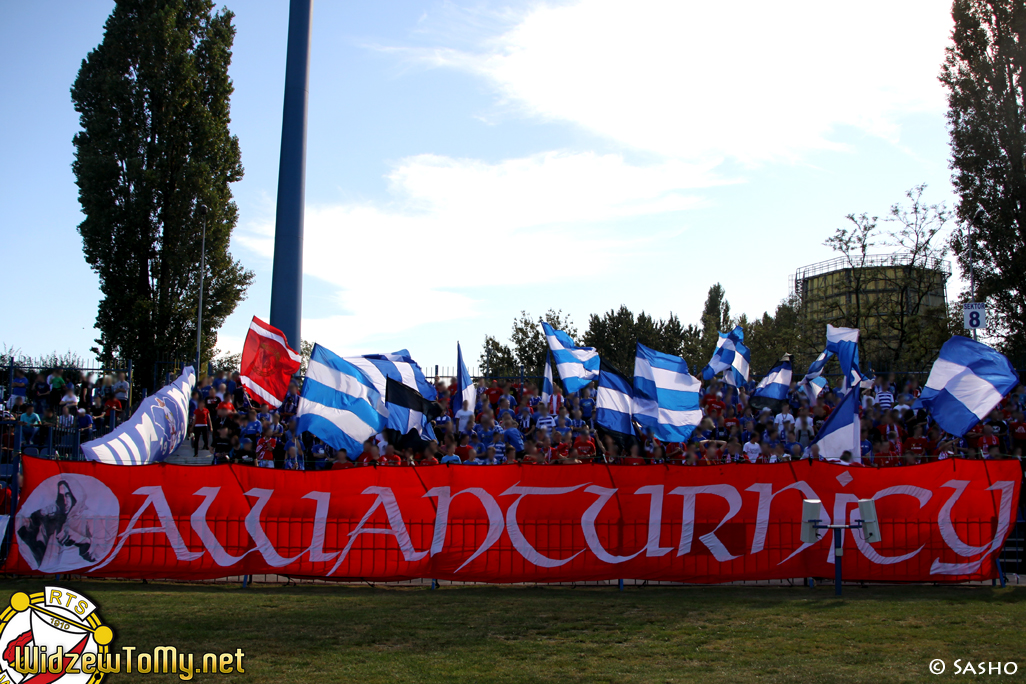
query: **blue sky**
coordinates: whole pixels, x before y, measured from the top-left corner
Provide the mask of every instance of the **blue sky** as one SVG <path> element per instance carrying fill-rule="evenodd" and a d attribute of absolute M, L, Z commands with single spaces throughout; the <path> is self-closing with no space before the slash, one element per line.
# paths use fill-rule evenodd
<path fill-rule="evenodd" d="M 311 65 L 303 335 L 343 354 L 410 350 L 423 366 L 453 366 L 458 339 L 468 359 L 477 359 L 486 332 L 505 338 L 519 310 L 563 309 L 583 332 L 589 314 L 621 306 L 696 321 L 710 284 L 723 283 L 735 314 L 760 315 L 788 294 L 788 277 L 799 267 L 833 256 L 822 243 L 850 212 L 881 214 L 911 186 L 926 182 L 930 202 L 951 201 L 944 93 L 936 79 L 951 23 L 946 2 L 791 3 L 662 1 L 517 2 L 410 0 L 368 3 L 315 2 Z M 0 319 L 0 341 L 32 354 L 67 349 L 85 354 L 96 336 L 97 279 L 83 260 L 76 228 L 81 219 L 70 167 L 77 121 L 68 93 L 83 57 L 98 43 L 113 2 L 4 1 L 0 28 L 0 216 L 10 307 Z M 232 130 L 239 135 L 246 175 L 233 189 L 241 213 L 232 252 L 257 274 L 249 295 L 221 331 L 219 348 L 238 351 L 251 315 L 267 318 L 288 12 L 286 0 L 230 2 L 238 30 L 233 62 Z"/>

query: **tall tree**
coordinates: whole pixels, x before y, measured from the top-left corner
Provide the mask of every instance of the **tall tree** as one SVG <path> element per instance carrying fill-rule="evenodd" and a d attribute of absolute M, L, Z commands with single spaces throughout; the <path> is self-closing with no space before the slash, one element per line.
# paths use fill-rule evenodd
<path fill-rule="evenodd" d="M 86 56 L 70 93 L 82 127 L 74 137 L 75 159 L 73 165 L 84 219 L 79 226 L 86 260 L 98 275 L 102 296 L 95 324 L 101 333 L 94 350 L 102 359 L 133 358 L 143 377 L 149 377 L 148 369 L 160 356 L 191 355 L 195 338 L 203 219 L 199 206 L 207 206 L 203 328 L 205 358 L 213 348 L 217 330 L 243 297 L 253 275 L 229 254 L 229 242 L 238 214 L 229 186 L 243 177 L 238 139 L 229 132 L 231 83 L 228 73 L 235 30 L 229 9 L 214 14 L 211 0 L 117 0 L 100 45 Z"/>
<path fill-rule="evenodd" d="M 686 359 L 692 372 L 697 372 L 696 363 L 705 363 L 697 358 L 701 347 L 701 331 L 696 325 L 683 326 L 677 316 L 671 313 L 667 320 L 656 319 L 643 311 L 636 315 L 623 304 L 619 309 L 607 311 L 601 316 L 592 314 L 589 319 L 589 325 L 584 335 L 584 345 L 596 347 L 601 357 L 629 375 L 633 372 L 636 350 L 636 341 L 662 352 L 681 356 Z"/>
<path fill-rule="evenodd" d="M 951 143 L 953 180 L 959 199 L 957 214 L 967 229 L 953 235 L 951 245 L 964 272 L 974 269 L 977 300 L 989 303 L 989 321 L 993 321 L 1005 352 L 1020 358 L 1026 353 L 1026 73 L 1026 7 L 1021 0 L 954 0 L 952 7 L 954 26 L 940 78 L 948 91 L 948 120 Z"/>
<path fill-rule="evenodd" d="M 949 249 L 943 238 L 950 216 L 944 204 L 927 204 L 923 198 L 926 185 L 921 183 L 906 192 L 907 205 L 897 203 L 892 206 L 886 220 L 889 225 L 885 244 L 899 249 L 893 267 L 882 271 L 883 290 L 876 307 L 879 313 L 878 344 L 887 354 L 891 367 L 920 368 L 931 362 L 941 346 L 949 337 L 948 312 L 944 306 L 946 277 L 944 259 Z"/>
<path fill-rule="evenodd" d="M 494 336 L 486 335 L 483 352 L 480 357 L 480 364 L 491 376 L 506 377 L 519 377 L 521 366 L 525 375 L 529 377 L 540 377 L 543 373 L 548 346 L 541 323 L 545 322 L 557 329 L 566 332 L 575 343 L 578 339 L 578 332 L 569 316 L 561 311 L 551 309 L 536 319 L 526 311 L 522 311 L 512 326 L 509 345 L 502 344 Z"/>
<path fill-rule="evenodd" d="M 947 312 L 943 306 L 947 265 L 943 261 L 948 252 L 945 236 L 950 216 L 944 204 L 929 204 L 924 199 L 925 183 L 913 187 L 905 193 L 906 203 L 894 203 L 883 220 L 865 213 L 847 215 L 848 224 L 838 229 L 823 243 L 841 255 L 842 268 L 813 274 L 802 282 L 799 302 L 805 323 L 832 324 L 861 329 L 860 350 L 862 359 L 880 370 L 920 368 L 930 361 L 948 335 Z M 891 254 L 875 255 L 870 253 L 874 246 L 885 246 L 898 250 Z"/>
<path fill-rule="evenodd" d="M 725 290 L 719 282 L 710 287 L 707 296 L 703 309 L 702 319 L 702 339 L 701 356 L 704 357 L 703 364 L 710 358 L 718 341 L 718 333 L 722 331 L 726 332 L 732 329 L 734 324 L 730 314 L 730 306 L 725 294 Z"/>
<path fill-rule="evenodd" d="M 840 254 L 846 266 L 847 291 L 853 293 L 850 299 L 839 297 L 823 297 L 817 292 L 803 292 L 802 296 L 806 303 L 816 302 L 825 318 L 834 318 L 837 325 L 861 329 L 865 321 L 864 309 L 869 304 L 866 300 L 866 285 L 870 278 L 869 272 L 865 268 L 870 249 L 877 244 L 878 217 L 863 213 L 859 215 L 849 214 L 845 217 L 849 224 L 836 229 L 834 235 L 825 240 L 823 244 Z M 860 336 L 860 349 L 864 344 L 864 338 Z"/>
<path fill-rule="evenodd" d="M 479 359 L 479 367 L 484 370 L 485 374 L 491 377 L 515 377 L 519 375 L 519 369 L 513 352 L 508 346 L 501 343 L 494 337 L 486 334 L 484 348 Z"/>

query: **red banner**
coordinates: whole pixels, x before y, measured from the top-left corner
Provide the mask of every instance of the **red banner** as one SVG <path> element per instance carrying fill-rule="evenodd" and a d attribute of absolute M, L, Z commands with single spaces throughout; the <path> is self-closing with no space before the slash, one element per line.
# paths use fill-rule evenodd
<path fill-rule="evenodd" d="M 1022 475 L 1018 462 L 950 460 L 919 466 L 876 469 L 803 462 L 718 467 L 561 465 L 382 467 L 306 473 L 232 466 L 117 466 L 25 459 L 25 483 L 5 571 L 22 574 L 71 572 L 92 576 L 195 579 L 266 573 L 344 579 L 391 580 L 421 578 L 493 582 L 604 580 L 618 578 L 702 582 L 834 576 L 834 551 L 830 533 L 811 545 L 800 542 L 802 499 L 822 500 L 821 523 L 852 523 L 859 519 L 857 499 L 875 498 L 883 541 L 869 545 L 858 530 L 843 532 L 845 579 L 900 581 L 954 581 L 987 579 L 997 575 L 994 560 L 1013 525 Z"/>

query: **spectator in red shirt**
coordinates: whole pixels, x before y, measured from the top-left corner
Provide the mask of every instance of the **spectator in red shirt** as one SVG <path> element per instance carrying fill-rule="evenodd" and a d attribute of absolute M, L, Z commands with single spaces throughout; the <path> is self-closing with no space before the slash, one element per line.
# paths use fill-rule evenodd
<path fill-rule="evenodd" d="M 468 434 L 464 434 L 460 436 L 459 443 L 455 450 L 455 454 L 460 457 L 461 461 L 466 462 L 469 457 L 469 453 L 472 449 L 470 442 L 470 438 Z"/>
<path fill-rule="evenodd" d="M 194 449 L 194 457 L 198 457 L 200 448 L 199 445 L 202 438 L 205 449 L 210 450 L 210 413 L 201 403 L 193 415 L 193 437 L 192 442 Z M 115 399 L 107 401 L 108 406 L 111 401 L 118 401 Z"/>
<path fill-rule="evenodd" d="M 329 459 L 332 460 L 331 470 L 344 469 L 353 467 L 352 463 L 349 459 L 345 448 L 336 450 L 334 459 Z"/>
<path fill-rule="evenodd" d="M 497 380 L 493 380 L 492 385 L 485 392 L 489 402 L 494 409 L 503 395 L 503 391 L 499 386 Z"/>
<path fill-rule="evenodd" d="M 571 449 L 571 445 L 566 434 L 557 431 L 553 433 L 555 441 L 550 450 L 550 460 L 557 461 L 567 458 Z"/>
<path fill-rule="evenodd" d="M 401 464 L 401 460 L 395 452 L 393 445 L 389 444 L 385 444 L 384 452 L 378 457 L 378 465 L 396 466 Z"/>
<path fill-rule="evenodd" d="M 724 411 L 726 405 L 721 399 L 721 393 L 709 391 L 704 397 L 702 401 L 707 415 L 720 414 Z"/>
<path fill-rule="evenodd" d="M 1026 418 L 1021 411 L 1014 411 L 1012 420 L 1009 424 L 1009 433 L 1012 441 L 1013 451 L 1015 447 L 1026 449 Z"/>
<path fill-rule="evenodd" d="M 257 443 L 256 449 L 257 457 L 257 467 L 274 469 L 274 453 L 279 441 L 273 436 L 271 427 L 266 427 L 261 438 Z"/>
<path fill-rule="evenodd" d="M 553 462 L 560 464 L 580 464 L 582 462 L 576 449 L 571 448 L 566 455 L 561 457 Z"/>
<path fill-rule="evenodd" d="M 923 436 L 923 429 L 921 425 L 917 425 L 914 429 L 913 435 L 904 441 L 904 456 L 906 461 L 910 464 L 915 464 L 916 460 L 927 455 L 929 444 L 929 440 Z"/>
<path fill-rule="evenodd" d="M 109 429 L 113 429 L 116 417 L 120 415 L 123 409 L 123 406 L 120 400 L 113 395 L 112 395 L 105 401 L 104 405 L 105 413 Z"/>
<path fill-rule="evenodd" d="M 892 462 L 896 459 L 896 455 L 892 450 L 891 442 L 887 440 L 882 440 L 874 445 L 873 464 L 878 466 L 882 465 L 886 466 L 895 464 Z"/>
<path fill-rule="evenodd" d="M 380 458 L 378 446 L 371 441 L 364 442 L 364 450 L 356 460 L 356 465 L 363 466 L 374 465 L 378 463 Z"/>
<path fill-rule="evenodd" d="M 678 442 L 668 442 L 665 447 L 665 460 L 672 463 L 682 463 L 684 459 L 682 445 Z"/>
<path fill-rule="evenodd" d="M 981 454 L 988 454 L 991 448 L 992 447 L 1000 445 L 999 437 L 995 434 L 992 426 L 988 424 L 983 426 L 983 434 L 977 439 L 976 447 Z"/>
<path fill-rule="evenodd" d="M 589 430 L 585 425 L 575 439 L 572 446 L 578 453 L 581 457 L 590 458 L 595 455 L 596 449 L 594 442 L 589 435 Z"/>

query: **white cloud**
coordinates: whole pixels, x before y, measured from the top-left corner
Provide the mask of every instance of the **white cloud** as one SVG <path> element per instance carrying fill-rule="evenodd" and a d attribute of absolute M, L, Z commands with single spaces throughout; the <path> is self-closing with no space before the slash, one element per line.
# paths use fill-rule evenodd
<path fill-rule="evenodd" d="M 899 134 L 897 119 L 906 113 L 942 111 L 945 97 L 936 78 L 951 24 L 948 6 L 935 0 L 869 0 L 856 4 L 803 0 L 781 3 L 749 0 L 721 3 L 698 0 L 587 0 L 567 6 L 540 5 L 527 12 L 519 23 L 475 51 L 440 49 L 411 51 L 420 61 L 461 69 L 484 76 L 505 100 L 535 117 L 573 123 L 627 147 L 682 159 L 733 158 L 748 162 L 798 158 L 807 151 L 840 147 L 831 132 L 848 125 L 895 142 Z"/>
<path fill-rule="evenodd" d="M 425 324 L 475 316 L 481 290 L 491 287 L 492 280 L 478 281 L 471 266 L 494 254 L 512 281 L 557 282 L 578 276 L 581 263 L 597 270 L 629 254 L 655 248 L 652 243 L 667 234 L 653 229 L 623 230 L 622 220 L 679 212 L 699 202 L 685 190 L 718 182 L 709 168 L 673 161 L 646 167 L 630 165 L 620 155 L 587 153 L 553 152 L 496 163 L 421 154 L 401 161 L 389 175 L 391 202 L 308 207 L 305 217 L 304 272 L 332 288 L 339 315 L 303 320 L 304 338 L 321 341 L 340 353 L 355 351 L 376 339 Z M 273 254 L 273 225 L 267 221 L 242 228 L 236 235 L 240 244 L 268 258 Z M 532 269 L 530 260 L 544 256 L 547 266 Z"/>
<path fill-rule="evenodd" d="M 847 127 L 897 143 L 903 115 L 943 112 L 944 96 L 936 77 L 951 21 L 947 9 L 933 0 L 869 1 L 853 4 L 800 1 L 783 4 L 741 0 L 728 4 L 686 0 L 586 0 L 570 4 L 533 4 L 522 13 L 455 10 L 446 2 L 436 17 L 429 16 L 416 31 L 437 43 L 437 48 L 388 48 L 419 63 L 473 73 L 495 89 L 498 114 L 569 123 L 603 138 L 629 156 L 578 148 L 512 158 L 497 162 L 424 154 L 400 160 L 388 175 L 389 195 L 379 201 L 309 206 L 306 213 L 304 272 L 319 281 L 333 306 L 311 305 L 310 285 L 306 288 L 307 316 L 316 307 L 320 318 L 304 318 L 304 337 L 321 341 L 339 353 L 385 352 L 375 342 L 431 323 L 470 318 L 495 307 L 517 282 L 564 282 L 579 274 L 572 264 L 587 264 L 592 273 L 632 256 L 666 256 L 667 237 L 686 228 L 678 213 L 703 203 L 696 189 L 732 181 L 717 173 L 727 159 L 763 166 L 773 162 L 810 162 L 815 151 L 846 149 Z M 273 250 L 273 211 L 264 220 L 239 231 L 238 242 L 268 258 Z M 490 254 L 507 273 L 502 293 L 492 286 L 496 279 L 474 275 Z M 690 243 L 690 251 L 715 250 L 719 237 L 706 233 Z M 674 226 L 660 234 L 653 226 Z"/>

